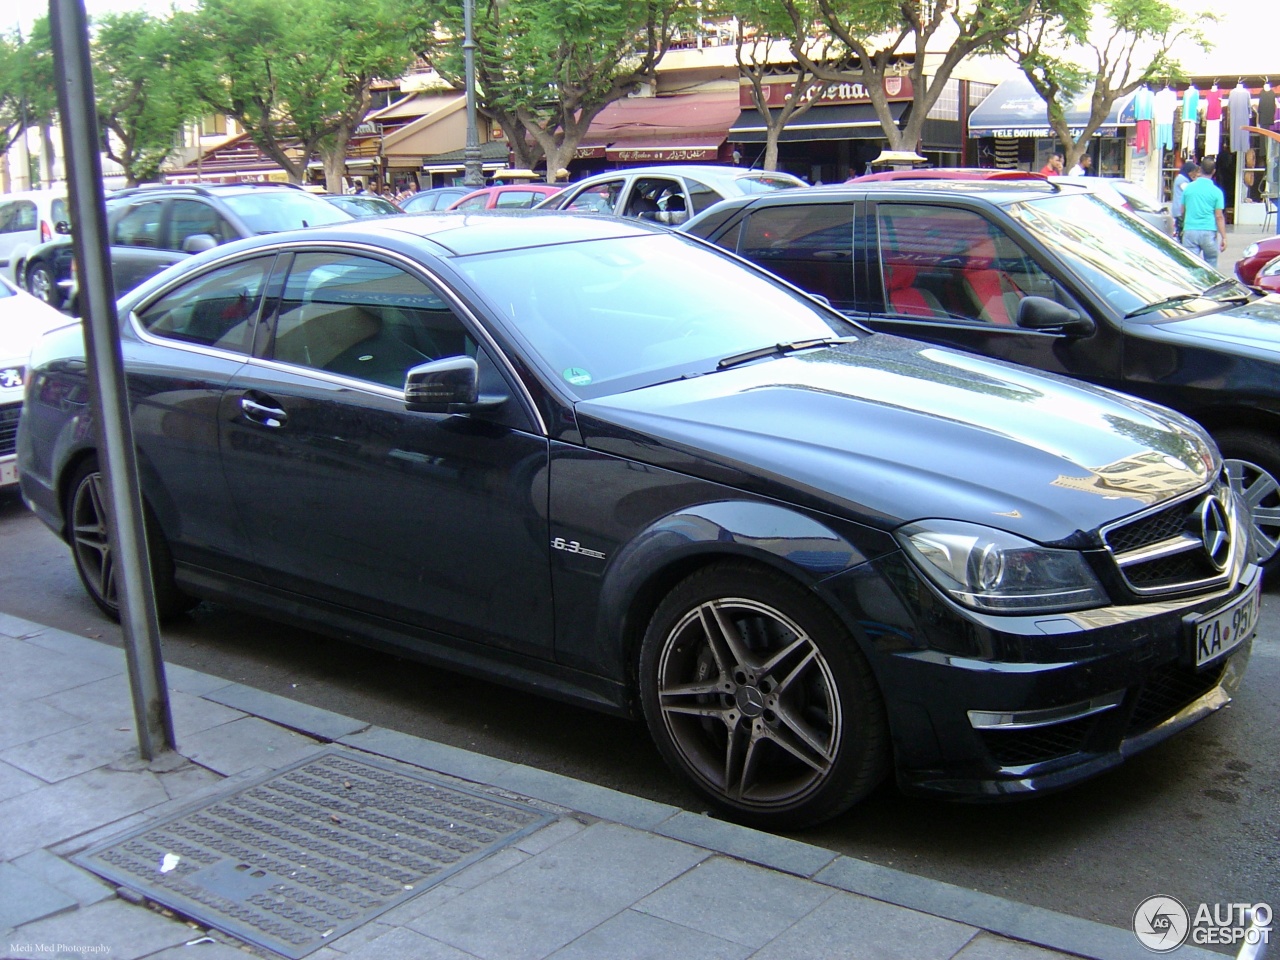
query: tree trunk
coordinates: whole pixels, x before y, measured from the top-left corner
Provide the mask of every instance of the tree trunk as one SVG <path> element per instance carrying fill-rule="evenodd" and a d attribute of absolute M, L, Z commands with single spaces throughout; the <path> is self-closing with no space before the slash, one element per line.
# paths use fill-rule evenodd
<path fill-rule="evenodd" d="M 779 148 L 778 141 L 781 130 L 770 127 L 766 134 L 766 140 L 762 170 L 773 172 L 777 170 Z"/>
<path fill-rule="evenodd" d="M 344 194 L 343 178 L 345 173 L 345 145 L 341 151 L 334 147 L 322 148 L 320 152 L 323 165 L 326 191 L 331 194 Z"/>

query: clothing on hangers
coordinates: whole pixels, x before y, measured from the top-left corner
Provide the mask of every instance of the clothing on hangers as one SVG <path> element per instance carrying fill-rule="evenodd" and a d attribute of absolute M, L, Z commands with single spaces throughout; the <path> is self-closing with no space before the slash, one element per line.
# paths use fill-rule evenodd
<path fill-rule="evenodd" d="M 1177 95 L 1174 90 L 1167 86 L 1154 95 L 1153 108 L 1153 117 L 1156 129 L 1156 142 L 1163 149 L 1172 150 L 1174 146 L 1173 129 L 1174 120 L 1178 104 Z"/>
<path fill-rule="evenodd" d="M 1249 133 L 1242 128 L 1252 124 L 1251 94 L 1241 80 L 1230 92 L 1228 100 L 1229 124 L 1229 146 L 1232 151 L 1239 152 L 1248 149 Z"/>

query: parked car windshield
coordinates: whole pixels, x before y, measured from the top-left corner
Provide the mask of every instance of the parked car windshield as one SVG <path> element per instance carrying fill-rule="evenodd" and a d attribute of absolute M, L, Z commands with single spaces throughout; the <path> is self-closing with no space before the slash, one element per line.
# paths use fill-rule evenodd
<path fill-rule="evenodd" d="M 227 205 L 257 234 L 274 233 L 311 226 L 350 221 L 351 215 L 309 194 L 298 191 L 283 190 L 270 193 L 250 193 L 222 197 Z"/>
<path fill-rule="evenodd" d="M 1223 276 L 1171 239 L 1133 223 L 1128 215 L 1089 195 L 1065 194 L 1010 205 L 1008 212 L 1045 246 L 1066 261 L 1073 271 L 1123 315 L 1166 300 L 1200 294 L 1223 282 Z"/>
<path fill-rule="evenodd" d="M 711 372 L 721 358 L 770 345 L 865 333 L 835 314 L 720 255 L 675 235 L 649 235 L 573 243 L 461 258 L 459 266 L 546 363 L 552 372 L 582 396 L 595 396 L 652 384 L 682 375 Z"/>

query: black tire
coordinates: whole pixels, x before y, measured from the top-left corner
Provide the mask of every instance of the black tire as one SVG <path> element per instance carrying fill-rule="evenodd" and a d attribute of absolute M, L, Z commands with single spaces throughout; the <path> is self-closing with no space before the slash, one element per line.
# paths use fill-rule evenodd
<path fill-rule="evenodd" d="M 95 458 L 89 458 L 79 465 L 69 485 L 65 510 L 68 538 L 77 572 L 88 595 L 107 616 L 119 622 L 120 614 L 115 585 L 115 561 L 107 534 L 106 491 L 102 473 Z M 158 617 L 163 621 L 187 612 L 198 602 L 182 592 L 175 583 L 173 559 L 165 539 L 151 513 L 146 510 L 146 526 L 152 578 Z"/>
<path fill-rule="evenodd" d="M 1280 571 L 1280 442 L 1268 435 L 1249 430 L 1223 430 L 1215 436 L 1225 461 L 1232 485 L 1243 497 L 1251 516 L 1255 559 L 1272 575 Z"/>
<path fill-rule="evenodd" d="M 26 290 L 55 309 L 61 309 L 64 297 L 51 267 L 43 261 L 38 261 L 28 266 L 26 273 Z"/>
<path fill-rule="evenodd" d="M 645 633 L 640 656 L 641 701 L 650 732 L 666 762 L 732 820 L 773 830 L 800 828 L 837 816 L 870 792 L 885 777 L 890 751 L 882 698 L 869 666 L 855 642 L 831 610 L 801 585 L 774 571 L 748 564 L 728 562 L 708 567 L 684 580 L 658 606 Z"/>

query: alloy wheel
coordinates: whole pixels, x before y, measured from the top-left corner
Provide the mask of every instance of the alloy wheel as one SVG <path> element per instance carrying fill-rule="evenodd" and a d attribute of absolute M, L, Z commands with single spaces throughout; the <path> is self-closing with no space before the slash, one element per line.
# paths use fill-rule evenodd
<path fill-rule="evenodd" d="M 1263 563 L 1275 556 L 1280 546 L 1280 485 L 1270 473 L 1253 463 L 1238 459 L 1227 459 L 1225 465 L 1232 488 L 1242 497 L 1250 517 L 1254 557 L 1257 562 Z"/>
<path fill-rule="evenodd" d="M 71 506 L 71 541 L 77 566 L 86 586 L 100 605 L 111 608 L 118 607 L 115 577 L 115 561 L 106 526 L 105 485 L 101 472 L 92 472 L 84 476 L 73 494 Z"/>

